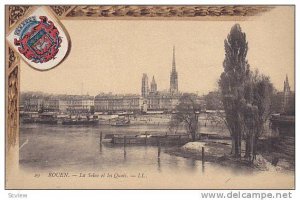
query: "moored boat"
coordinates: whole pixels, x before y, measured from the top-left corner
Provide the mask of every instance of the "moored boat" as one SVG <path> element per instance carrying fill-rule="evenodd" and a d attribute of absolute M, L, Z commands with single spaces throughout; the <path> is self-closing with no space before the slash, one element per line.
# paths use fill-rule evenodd
<path fill-rule="evenodd" d="M 58 122 L 57 115 L 54 113 L 41 113 L 38 118 L 35 119 L 35 122 L 41 124 L 57 124 Z"/>
<path fill-rule="evenodd" d="M 37 112 L 20 112 L 20 119 L 21 123 L 25 124 L 34 123 L 37 121 L 35 120 L 39 118 L 39 113 Z"/>
<path fill-rule="evenodd" d="M 62 120 L 62 125 L 94 125 L 98 124 L 99 120 L 94 118 L 90 118 L 89 116 L 85 117 L 81 117 L 73 118 L 69 117 L 71 118 L 66 118 Z"/>
<path fill-rule="evenodd" d="M 35 123 L 35 119 L 30 117 L 25 117 L 27 118 L 23 118 L 22 117 L 21 122 L 25 124 L 31 123 Z"/>
<path fill-rule="evenodd" d="M 113 126 L 129 126 L 130 124 L 130 120 L 129 119 L 121 118 L 116 118 L 118 119 L 111 120 L 110 125 Z"/>

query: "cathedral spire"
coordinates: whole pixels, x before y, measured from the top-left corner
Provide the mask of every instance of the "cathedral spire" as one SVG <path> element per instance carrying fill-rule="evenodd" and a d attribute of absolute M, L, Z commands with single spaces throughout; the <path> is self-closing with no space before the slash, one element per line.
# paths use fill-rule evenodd
<path fill-rule="evenodd" d="M 282 103 L 281 112 L 285 112 L 290 101 L 291 96 L 291 92 L 290 87 L 288 80 L 288 76 L 286 74 L 286 78 L 284 82 L 283 97 Z"/>
<path fill-rule="evenodd" d="M 173 46 L 173 55 L 172 66 L 172 70 L 170 76 L 170 93 L 173 94 L 177 94 L 178 92 L 178 75 L 176 70 L 175 55 L 175 46 Z"/>
<path fill-rule="evenodd" d="M 288 77 L 286 73 L 286 78 L 284 82 L 284 92 L 290 92 L 290 85 L 289 87 Z"/>
<path fill-rule="evenodd" d="M 172 71 L 176 71 L 176 67 L 175 58 L 175 46 L 173 46 L 173 54 L 172 67 Z"/>

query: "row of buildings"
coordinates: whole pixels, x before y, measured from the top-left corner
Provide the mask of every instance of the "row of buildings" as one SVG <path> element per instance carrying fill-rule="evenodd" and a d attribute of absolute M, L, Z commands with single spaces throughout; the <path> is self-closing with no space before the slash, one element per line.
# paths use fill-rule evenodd
<path fill-rule="evenodd" d="M 31 93 L 22 93 L 21 96 L 20 110 L 28 112 L 49 112 L 72 113 L 102 112 L 131 112 L 164 111 L 170 111 L 175 108 L 178 103 L 180 95 L 172 96 L 167 93 L 161 93 L 149 96 L 146 98 L 144 98 L 140 95 L 131 94 L 127 95 L 115 95 L 110 93 L 108 94 L 100 94 L 96 96 L 82 95 L 51 95 L 45 94 L 39 95 L 29 92 Z"/>
<path fill-rule="evenodd" d="M 30 112 L 50 112 L 73 113 L 77 113 L 90 112 L 94 110 L 94 97 L 87 95 L 52 95 L 46 94 L 39 92 L 27 92 L 21 94 L 20 105 L 20 110 Z"/>
<path fill-rule="evenodd" d="M 32 112 L 50 112 L 73 113 L 98 112 L 118 112 L 123 111 L 128 112 L 166 111 L 165 112 L 171 111 L 178 105 L 181 94 L 178 89 L 178 74 L 176 70 L 175 53 L 175 47 L 173 47 L 172 69 L 170 75 L 170 87 L 168 91 L 158 91 L 156 82 L 154 76 L 153 77 L 149 88 L 148 78 L 147 74 L 142 74 L 141 95 L 134 94 L 122 95 L 115 95 L 110 93 L 108 94 L 102 93 L 96 96 L 84 95 L 51 95 L 35 92 L 23 93 L 21 96 L 21 110 Z M 203 103 L 203 101 L 200 97 L 196 97 L 198 103 Z"/>
<path fill-rule="evenodd" d="M 141 95 L 136 94 L 118 95 L 107 93 L 109 94 L 102 93 L 95 96 L 85 95 L 49 95 L 38 92 L 29 92 L 21 94 L 21 102 L 20 106 L 21 110 L 29 112 L 49 112 L 72 113 L 101 112 L 115 113 L 116 112 L 144 112 L 151 111 L 170 112 L 177 106 L 182 95 L 179 91 L 178 86 L 178 73 L 176 69 L 175 48 L 174 46 L 173 49 L 172 68 L 170 74 L 170 88 L 166 91 L 158 91 L 158 86 L 153 75 L 149 88 L 148 76 L 145 72 L 142 76 L 141 89 Z M 272 102 L 273 111 L 279 113 L 287 113 L 294 112 L 295 94 L 290 89 L 288 77 L 285 78 L 283 91 L 274 95 Z M 217 92 L 210 92 L 207 96 L 201 97 L 194 95 L 197 103 L 201 105 L 202 109 L 214 110 L 215 109 L 222 109 L 222 104 L 220 94 Z"/>

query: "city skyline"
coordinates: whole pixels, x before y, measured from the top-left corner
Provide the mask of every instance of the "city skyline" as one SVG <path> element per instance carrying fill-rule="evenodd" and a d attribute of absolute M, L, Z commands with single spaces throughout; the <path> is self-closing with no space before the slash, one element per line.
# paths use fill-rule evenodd
<path fill-rule="evenodd" d="M 170 75 L 172 64 L 172 46 L 176 45 L 176 68 L 180 81 L 178 90 L 182 92 L 194 92 L 200 95 L 205 94 L 218 88 L 217 82 L 223 69 L 222 65 L 224 58 L 224 41 L 232 26 L 237 22 L 231 21 L 215 21 L 211 22 L 201 21 L 142 21 L 90 21 L 85 24 L 80 21 L 62 20 L 63 24 L 67 27 L 72 41 L 72 48 L 69 56 L 61 65 L 47 72 L 42 72 L 34 70 L 21 61 L 20 83 L 21 91 L 43 91 L 48 93 L 75 94 L 87 93 L 94 96 L 102 92 L 106 93 L 111 92 L 115 94 L 140 94 L 142 73 L 148 73 L 150 81 L 154 74 L 158 91 L 168 90 L 170 85 Z M 250 21 L 238 21 L 246 35 L 249 44 L 248 59 L 252 70 L 258 68 L 260 72 L 270 77 L 272 82 L 277 90 L 282 91 L 285 75 L 289 77 L 291 90 L 294 90 L 294 38 L 290 36 L 294 33 L 293 16 L 290 11 L 291 7 L 278 7 Z M 81 26 L 82 33 L 75 32 Z M 135 29 L 125 28 L 129 26 L 135 26 Z M 83 50 L 85 57 L 81 57 Z"/>

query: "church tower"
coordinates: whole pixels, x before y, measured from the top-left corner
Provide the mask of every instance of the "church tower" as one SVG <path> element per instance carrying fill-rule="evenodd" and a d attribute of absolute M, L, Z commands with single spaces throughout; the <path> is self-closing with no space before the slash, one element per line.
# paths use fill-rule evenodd
<path fill-rule="evenodd" d="M 282 111 L 283 113 L 286 109 L 289 103 L 290 98 L 291 94 L 290 88 L 288 80 L 288 76 L 286 74 L 286 80 L 284 82 L 283 96 L 282 107 Z"/>
<path fill-rule="evenodd" d="M 151 93 L 156 93 L 157 91 L 157 85 L 155 81 L 154 76 L 153 77 L 151 83 L 151 90 L 150 88 Z"/>
<path fill-rule="evenodd" d="M 147 97 L 149 93 L 148 78 L 147 74 L 144 73 L 142 79 L 142 85 L 141 89 L 142 97 Z"/>
<path fill-rule="evenodd" d="M 290 88 L 288 80 L 288 76 L 286 74 L 286 80 L 284 82 L 284 93 L 287 94 L 285 93 L 289 94 L 290 92 Z"/>
<path fill-rule="evenodd" d="M 178 92 L 178 74 L 176 70 L 175 55 L 175 46 L 173 46 L 173 55 L 172 66 L 172 70 L 170 76 L 170 93 L 173 94 L 177 94 Z"/>

